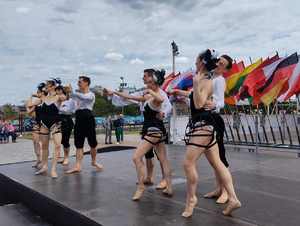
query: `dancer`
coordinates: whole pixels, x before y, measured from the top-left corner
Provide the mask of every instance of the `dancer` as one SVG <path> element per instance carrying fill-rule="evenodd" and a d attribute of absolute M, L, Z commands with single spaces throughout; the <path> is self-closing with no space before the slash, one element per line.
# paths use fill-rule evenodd
<path fill-rule="evenodd" d="M 223 215 L 230 215 L 232 211 L 242 206 L 236 195 L 234 189 L 231 175 L 220 159 L 219 154 L 218 147 L 216 143 L 215 135 L 217 126 L 211 111 L 205 108 L 206 101 L 211 99 L 213 94 L 213 85 L 210 72 L 216 67 L 216 62 L 210 50 L 206 50 L 197 57 L 196 64 L 197 71 L 193 79 L 193 91 L 190 95 L 191 118 L 187 128 L 185 140 L 187 145 L 187 149 L 184 161 L 184 168 L 187 179 L 187 189 L 186 206 L 184 211 L 182 214 L 183 217 L 188 217 L 192 216 L 194 208 L 197 204 L 197 198 L 196 194 L 198 179 L 198 175 L 196 165 L 200 156 L 204 153 L 209 162 L 220 177 L 221 182 L 228 192 L 228 203 L 226 207 L 223 211 Z"/>
<path fill-rule="evenodd" d="M 61 85 L 55 88 L 57 95 L 64 95 L 66 96 L 66 100 L 62 102 L 59 109 L 59 113 L 61 118 L 61 127 L 62 137 L 61 144 L 63 145 L 64 153 L 64 157 L 62 161 L 61 160 L 62 165 L 68 165 L 69 163 L 70 142 L 69 142 L 72 132 L 74 125 L 72 118 L 72 116 L 75 112 L 76 108 L 75 101 L 71 98 L 70 97 L 70 89 L 67 87 L 66 87 L 61 86 Z"/>
<path fill-rule="evenodd" d="M 59 112 L 59 107 L 62 101 L 63 101 L 67 98 L 63 95 L 57 95 L 55 91 L 56 86 L 62 82 L 58 79 L 53 79 L 46 82 L 46 88 L 48 95 L 46 96 L 41 96 L 40 100 L 34 106 L 41 105 L 40 112 L 40 124 L 41 122 L 40 131 L 40 138 L 42 145 L 42 158 L 41 169 L 35 173 L 36 175 L 45 174 L 48 170 L 48 166 L 49 146 L 50 136 L 52 135 L 54 146 L 53 156 L 52 160 L 51 171 L 51 178 L 57 178 L 56 166 L 58 159 L 58 154 L 60 150 L 61 142 L 61 132 Z"/>
<path fill-rule="evenodd" d="M 225 124 L 223 119 L 219 113 L 220 109 L 224 107 L 224 96 L 226 85 L 225 80 L 223 76 L 224 73 L 231 69 L 232 65 L 232 58 L 227 55 L 222 55 L 216 64 L 217 67 L 214 69 L 213 84 L 213 100 L 206 101 L 205 108 L 212 111 L 212 114 L 217 125 L 216 130 L 216 138 L 218 146 L 220 159 L 227 168 L 230 166 L 226 158 L 225 148 L 223 140 L 224 136 L 225 128 Z M 223 204 L 228 201 L 228 194 L 226 190 L 224 185 L 222 185 L 220 177 L 215 170 L 216 184 L 217 186 L 215 190 L 204 195 L 205 198 L 217 198 L 216 203 Z"/>
<path fill-rule="evenodd" d="M 160 72 L 153 69 L 146 69 L 144 72 L 149 74 L 151 79 L 146 82 L 147 88 L 142 96 L 134 96 L 120 92 L 115 91 L 114 94 L 115 94 L 126 99 L 132 100 L 144 103 L 144 109 L 143 113 L 144 117 L 144 121 L 142 131 L 142 142 L 138 146 L 135 152 L 133 157 L 133 161 L 136 167 L 138 182 L 138 186 L 136 191 L 132 199 L 134 201 L 138 201 L 142 196 L 145 189 L 144 181 L 145 177 L 143 157 L 151 148 L 155 147 L 157 154 L 158 158 L 162 164 L 163 169 L 163 173 L 167 183 L 167 187 L 163 190 L 163 194 L 170 196 L 173 194 L 171 180 L 171 171 L 169 161 L 168 161 L 166 148 L 164 142 L 166 138 L 166 130 L 164 126 L 163 121 L 157 116 L 162 110 L 162 105 L 166 98 L 165 94 L 160 88 L 164 80 L 164 71 Z"/>
<path fill-rule="evenodd" d="M 74 140 L 76 149 L 76 162 L 75 166 L 71 169 L 67 171 L 68 174 L 80 172 L 82 168 L 83 150 L 85 138 L 87 138 L 90 149 L 92 161 L 91 164 L 93 166 L 98 170 L 102 170 L 103 166 L 97 163 L 96 160 L 97 151 L 96 149 L 97 145 L 96 132 L 96 125 L 94 116 L 92 112 L 95 101 L 95 97 L 94 93 L 90 91 L 89 87 L 91 82 L 90 78 L 86 76 L 80 76 L 78 82 L 79 90 L 71 93 L 71 96 L 76 103 L 77 107 L 75 114 L 74 136 Z M 71 85 L 70 88 L 72 90 Z"/>
<path fill-rule="evenodd" d="M 45 89 L 46 84 L 44 83 L 40 83 L 37 88 L 37 90 L 36 94 L 32 95 L 29 99 L 26 104 L 26 109 L 28 114 L 31 118 L 32 124 L 33 122 L 32 133 L 32 138 L 34 150 L 36 157 L 36 163 L 32 166 L 35 168 L 40 168 L 41 166 L 42 159 L 41 158 L 41 145 L 39 133 L 40 131 L 40 106 L 35 104 L 40 101 L 40 98 L 44 97 L 48 94 L 47 93 Z"/>
<path fill-rule="evenodd" d="M 150 148 L 150 150 L 145 154 L 146 164 L 146 174 L 147 174 L 144 180 L 144 184 L 147 185 L 153 185 L 154 183 L 153 174 L 154 176 L 154 161 L 153 161 L 156 151 L 155 153 L 155 148 Z M 113 91 L 106 89 L 105 90 L 105 94 L 112 97 L 112 103 L 118 105 L 123 105 L 121 106 L 132 104 L 139 104 L 140 106 L 140 110 L 143 114 L 144 110 L 144 102 L 138 102 L 133 100 L 125 99 L 119 96 L 115 95 L 114 95 Z M 162 120 L 170 115 L 170 114 L 172 110 L 172 106 L 168 98 L 166 93 L 162 90 L 160 90 L 161 94 L 164 96 L 164 100 L 161 107 L 161 111 L 157 115 L 158 118 Z M 162 178 L 161 180 L 156 187 L 157 190 L 164 190 L 167 186 L 167 184 L 165 178 L 162 164 L 160 160 L 157 155 L 156 155 L 160 163 L 160 166 L 162 174 Z M 146 85 L 147 83 L 152 81 L 153 77 L 153 70 L 144 70 L 143 79 L 144 84 Z M 144 93 L 144 91 L 139 91 L 134 93 L 130 94 L 133 96 L 142 96 Z"/>

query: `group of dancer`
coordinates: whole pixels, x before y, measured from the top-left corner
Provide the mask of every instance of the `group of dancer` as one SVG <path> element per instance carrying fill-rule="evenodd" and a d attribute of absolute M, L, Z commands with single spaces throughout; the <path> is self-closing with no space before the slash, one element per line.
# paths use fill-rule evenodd
<path fill-rule="evenodd" d="M 224 106 L 225 79 L 221 76 L 232 67 L 232 59 L 227 55 L 223 55 L 218 58 L 213 51 L 207 50 L 197 56 L 196 63 L 196 74 L 193 79 L 193 87 L 192 91 L 172 90 L 169 95 L 180 95 L 189 98 L 191 115 L 185 133 L 186 151 L 183 166 L 187 181 L 186 205 L 182 217 L 191 217 L 198 200 L 196 194 L 198 181 L 197 160 L 204 154 L 214 171 L 217 185 L 215 190 L 205 195 L 205 199 L 217 197 L 217 203 L 228 203 L 223 211 L 223 215 L 230 215 L 233 211 L 241 206 L 234 189 L 232 177 L 228 168 L 223 141 L 225 127 L 223 119 L 219 114 L 220 109 Z M 80 172 L 83 156 L 83 145 L 86 137 L 91 150 L 92 164 L 99 170 L 104 167 L 96 162 L 96 148 L 97 144 L 95 126 L 95 121 L 92 111 L 96 96 L 89 90 L 90 80 L 87 76 L 80 76 L 78 83 L 79 90 L 73 92 L 71 86 L 62 87 L 57 79 L 51 80 L 39 86 L 36 94 L 28 100 L 27 109 L 35 119 L 35 124 L 33 136 L 35 150 L 37 157 L 36 174 L 46 173 L 48 168 L 49 140 L 49 133 L 53 135 L 54 148 L 51 171 L 51 176 L 57 178 L 56 167 L 61 146 L 62 143 L 64 147 L 64 157 L 63 164 L 68 164 L 69 140 L 73 125 L 71 116 L 75 111 L 74 140 L 76 149 L 76 165 L 66 173 Z M 167 134 L 163 119 L 171 113 L 172 107 L 167 95 L 160 87 L 163 83 L 165 72 L 152 69 L 144 69 L 143 81 L 146 87 L 144 91 L 132 94 L 107 89 L 103 89 L 103 94 L 115 101 L 139 103 L 144 116 L 142 131 L 142 138 L 133 155 L 133 161 L 135 165 L 137 174 L 137 188 L 131 200 L 137 201 L 141 199 L 147 184 L 153 184 L 153 159 L 155 154 L 160 163 L 162 174 L 162 179 L 156 189 L 162 189 L 163 194 L 169 197 L 173 196 L 171 168 L 165 143 Z M 143 160 L 146 156 L 146 168 Z M 148 170 L 146 175 L 145 168 Z"/>
<path fill-rule="evenodd" d="M 185 96 L 189 98 L 191 114 L 184 139 L 186 143 L 186 152 L 183 165 L 187 180 L 187 186 L 186 207 L 182 214 L 183 217 L 191 217 L 198 200 L 196 195 L 198 180 L 197 161 L 203 153 L 215 172 L 217 187 L 214 191 L 209 193 L 204 196 L 206 198 L 212 198 L 217 197 L 217 203 L 227 203 L 226 207 L 223 211 L 223 215 L 229 215 L 236 209 L 241 207 L 241 203 L 237 197 L 234 189 L 232 177 L 228 167 L 229 165 L 226 159 L 223 139 L 225 127 L 223 119 L 219 114 L 220 109 L 224 106 L 225 79 L 221 76 L 232 67 L 232 59 L 227 55 L 223 55 L 218 59 L 214 51 L 207 50 L 197 56 L 196 63 L 196 74 L 193 79 L 193 91 L 173 90 L 169 94 Z M 142 141 L 138 146 L 133 156 L 133 161 L 136 167 L 138 182 L 137 189 L 132 198 L 135 202 L 142 197 L 146 184 L 152 183 L 152 176 L 153 168 L 151 165 L 151 159 L 154 151 L 161 165 L 163 179 L 159 184 L 158 188 L 163 188 L 163 195 L 172 196 L 173 192 L 171 178 L 171 168 L 164 142 L 166 138 L 166 130 L 164 126 L 163 119 L 170 111 L 170 104 L 167 95 L 160 87 L 164 81 L 164 73 L 150 69 L 145 69 L 143 79 L 147 89 L 141 94 L 130 95 L 125 93 L 109 90 L 105 90 L 106 95 L 116 98 L 122 98 L 131 101 L 140 102 L 144 117 L 144 121 L 142 131 Z M 145 165 L 143 160 L 146 155 L 147 176 L 145 174 Z"/>
<path fill-rule="evenodd" d="M 57 174 L 56 167 L 60 156 L 61 146 L 63 144 L 64 152 L 64 157 L 62 161 L 62 165 L 68 165 L 69 161 L 70 144 L 69 140 L 74 128 L 74 136 L 76 151 L 76 165 L 65 173 L 73 173 L 81 171 L 81 164 L 83 157 L 83 149 L 85 138 L 87 138 L 92 158 L 92 164 L 98 171 L 104 167 L 96 162 L 97 147 L 96 130 L 96 126 L 94 117 L 92 111 L 95 100 L 95 95 L 89 90 L 90 78 L 85 76 L 80 76 L 78 82 L 78 90 L 73 92 L 71 85 L 62 86 L 59 79 L 52 79 L 38 85 L 36 93 L 30 97 L 26 105 L 27 111 L 32 118 L 34 123 L 32 136 L 35 154 L 37 158 L 37 162 L 34 166 L 37 170 L 35 175 L 47 174 L 48 170 L 49 144 L 51 136 L 53 141 L 54 146 L 52 162 L 50 174 L 52 178 L 57 178 Z M 72 118 L 75 113 L 75 125 Z"/>

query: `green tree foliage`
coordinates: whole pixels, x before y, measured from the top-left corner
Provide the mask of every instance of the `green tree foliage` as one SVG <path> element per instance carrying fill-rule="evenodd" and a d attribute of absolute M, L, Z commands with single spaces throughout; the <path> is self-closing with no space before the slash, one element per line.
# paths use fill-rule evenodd
<path fill-rule="evenodd" d="M 5 119 L 13 119 L 17 118 L 18 114 L 10 104 L 7 104 L 2 107 L 3 115 Z"/>
<path fill-rule="evenodd" d="M 94 108 L 94 114 L 97 116 L 102 116 L 113 115 L 122 113 L 122 109 L 121 107 L 117 107 L 113 105 L 112 105 L 111 101 L 107 100 L 107 98 L 102 96 L 98 94 L 96 94 L 96 98 Z M 124 115 L 126 115 L 135 116 L 140 114 L 138 105 L 128 105 L 130 106 L 125 106 L 123 110 Z"/>

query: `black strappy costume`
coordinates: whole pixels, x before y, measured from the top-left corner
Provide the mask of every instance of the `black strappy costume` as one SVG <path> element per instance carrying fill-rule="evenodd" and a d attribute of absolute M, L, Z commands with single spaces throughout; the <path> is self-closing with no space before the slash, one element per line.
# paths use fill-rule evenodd
<path fill-rule="evenodd" d="M 187 125 L 184 140 L 187 146 L 188 145 L 192 145 L 208 149 L 214 145 L 216 144 L 215 136 L 216 132 L 215 127 L 216 129 L 216 126 L 214 118 L 211 111 L 203 108 L 199 109 L 196 109 L 194 102 L 193 96 L 193 92 L 192 92 L 189 97 L 190 101 L 190 105 L 191 115 L 190 119 Z M 210 137 L 210 141 L 206 144 L 201 144 L 193 143 L 190 141 L 191 137 Z M 201 134 L 197 134 L 196 132 L 198 132 L 201 131 Z"/>
<path fill-rule="evenodd" d="M 156 117 L 160 113 L 157 111 L 152 109 L 149 105 L 149 103 L 146 103 L 144 107 L 144 111 L 143 113 L 144 117 L 144 121 L 142 130 L 141 135 L 142 133 L 142 139 L 146 140 L 147 141 L 153 145 L 156 145 L 165 141 L 166 141 L 166 130 L 163 121 Z M 152 142 L 151 140 L 147 139 L 147 137 L 159 138 L 160 139 L 156 142 Z"/>
<path fill-rule="evenodd" d="M 61 132 L 60 123 L 60 119 L 59 110 L 57 106 L 53 103 L 49 104 L 49 105 L 44 102 L 45 103 L 42 103 L 40 110 L 40 117 L 39 115 L 41 126 L 42 126 L 49 130 L 49 133 L 45 134 L 43 133 L 39 133 L 41 134 L 48 135 L 51 131 L 54 135 L 56 133 L 60 133 Z"/>

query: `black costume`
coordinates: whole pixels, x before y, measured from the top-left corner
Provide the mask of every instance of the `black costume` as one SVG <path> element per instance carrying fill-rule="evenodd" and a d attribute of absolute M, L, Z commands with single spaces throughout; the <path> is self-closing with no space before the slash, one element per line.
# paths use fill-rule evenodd
<path fill-rule="evenodd" d="M 196 109 L 194 102 L 193 96 L 193 92 L 189 95 L 190 100 L 190 104 L 191 116 L 186 129 L 185 136 L 184 140 L 185 140 L 186 145 L 192 145 L 203 148 L 208 149 L 214 145 L 216 144 L 215 136 L 216 134 L 216 128 L 217 126 L 215 120 L 211 111 L 203 108 L 199 109 Z M 191 137 L 209 137 L 210 139 L 207 144 L 201 144 L 193 143 L 190 141 Z M 200 134 L 194 133 L 197 132 L 200 131 L 202 132 Z"/>
<path fill-rule="evenodd" d="M 146 140 L 147 141 L 153 145 L 156 145 L 165 141 L 166 139 L 166 130 L 163 122 L 164 121 L 157 118 L 157 114 L 159 114 L 159 111 L 155 110 L 152 109 L 149 105 L 149 103 L 146 103 L 144 109 L 143 116 L 144 114 L 144 121 L 142 131 L 142 139 Z M 160 139 L 156 142 L 153 142 L 146 138 L 147 137 L 151 137 L 158 138 Z"/>

